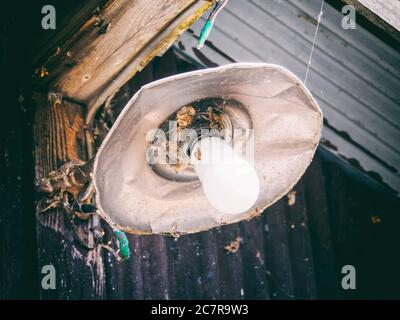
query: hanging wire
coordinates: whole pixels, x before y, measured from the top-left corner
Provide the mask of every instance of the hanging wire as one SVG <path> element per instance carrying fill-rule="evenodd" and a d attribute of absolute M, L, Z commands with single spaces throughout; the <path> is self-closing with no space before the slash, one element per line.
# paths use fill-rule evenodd
<path fill-rule="evenodd" d="M 313 53 L 315 46 L 316 41 L 320 23 L 322 19 L 323 13 L 323 8 L 325 0 L 322 0 L 320 11 L 318 18 L 316 29 L 314 36 L 312 47 L 308 63 L 305 77 L 304 84 L 306 84 L 312 60 Z"/>
<path fill-rule="evenodd" d="M 218 15 L 227 4 L 230 0 L 219 0 L 215 5 L 210 14 L 205 24 L 202 29 L 198 40 L 197 49 L 201 49 L 208 38 L 211 31 L 213 27 L 215 21 Z"/>

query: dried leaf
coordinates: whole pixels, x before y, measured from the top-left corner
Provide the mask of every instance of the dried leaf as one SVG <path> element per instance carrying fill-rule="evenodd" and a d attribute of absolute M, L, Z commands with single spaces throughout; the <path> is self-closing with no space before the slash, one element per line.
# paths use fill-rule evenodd
<path fill-rule="evenodd" d="M 201 159 L 201 151 L 198 147 L 195 152 L 195 155 L 196 159 L 200 161 Z"/>
<path fill-rule="evenodd" d="M 373 224 L 377 224 L 381 222 L 381 218 L 379 216 L 375 215 L 373 215 L 372 217 L 371 215 L 371 220 Z"/>
<path fill-rule="evenodd" d="M 177 124 L 179 129 L 183 129 L 188 127 L 191 124 L 196 113 L 196 111 L 191 105 L 183 107 L 179 111 L 176 116 Z"/>
<path fill-rule="evenodd" d="M 43 66 L 41 66 L 41 67 L 35 70 L 35 74 L 40 78 L 44 78 L 48 76 L 49 74 L 48 69 Z"/>
<path fill-rule="evenodd" d="M 228 252 L 229 253 L 235 253 L 239 250 L 240 246 L 241 241 L 242 243 L 242 239 L 241 237 L 237 237 L 236 239 L 230 242 L 230 244 L 224 247 Z"/>
<path fill-rule="evenodd" d="M 296 200 L 296 194 L 297 192 L 293 190 L 291 191 L 287 194 L 288 201 L 288 205 L 290 206 L 293 206 L 295 204 Z"/>

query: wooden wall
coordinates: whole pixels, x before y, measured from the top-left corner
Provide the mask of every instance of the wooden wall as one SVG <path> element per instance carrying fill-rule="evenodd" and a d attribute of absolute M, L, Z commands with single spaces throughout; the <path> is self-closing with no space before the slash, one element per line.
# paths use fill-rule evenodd
<path fill-rule="evenodd" d="M 197 234 L 176 239 L 157 236 L 129 236 L 133 256 L 126 263 L 118 263 L 106 252 L 90 252 L 78 245 L 68 226 L 68 216 L 58 209 L 37 218 L 35 205 L 42 200 L 33 190 L 34 174 L 44 174 L 72 157 L 84 158 L 80 106 L 69 102 L 56 109 L 46 103 L 35 104 L 31 99 L 31 67 L 28 62 L 31 53 L 24 49 L 31 35 L 26 27 L 36 24 L 28 11 L 16 20 L 10 19 L 1 21 L 10 31 L 7 35 L 1 34 L 1 70 L 8 81 L 1 87 L 3 112 L 0 145 L 0 299 L 31 298 L 106 299 L 195 298 L 256 298 L 260 299 L 362 297 L 373 298 L 398 297 L 400 259 L 397 254 L 398 248 L 399 202 L 375 185 L 355 175 L 353 171 L 323 149 L 319 149 L 316 157 L 296 188 L 296 202 L 289 206 L 287 197 L 282 199 L 259 218 Z M 116 114 L 140 86 L 158 78 L 192 69 L 191 65 L 175 57 L 171 50 L 161 58 L 157 58 L 118 92 L 114 105 Z M 359 290 L 345 293 L 339 288 L 340 267 L 345 264 L 354 264 L 359 272 L 358 280 Z M 51 263 L 57 268 L 57 289 L 53 291 L 41 290 L 40 283 L 42 266 Z M 241 246 L 236 253 L 230 253 L 224 248 L 239 237 Z M 44 166 L 34 171 L 34 153 Z M 67 136 L 72 137 L 73 144 L 64 143 Z"/>

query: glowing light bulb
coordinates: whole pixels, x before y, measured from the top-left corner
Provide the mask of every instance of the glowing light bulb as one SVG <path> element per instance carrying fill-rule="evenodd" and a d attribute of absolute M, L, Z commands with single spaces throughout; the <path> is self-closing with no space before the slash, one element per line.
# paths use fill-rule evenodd
<path fill-rule="evenodd" d="M 258 177 L 254 168 L 244 159 L 234 154 L 232 147 L 223 140 L 217 137 L 207 137 L 198 141 L 192 148 L 191 157 L 196 172 L 202 184 L 205 195 L 208 200 L 214 208 L 223 213 L 230 214 L 238 214 L 246 211 L 252 207 L 258 198 L 260 186 Z"/>

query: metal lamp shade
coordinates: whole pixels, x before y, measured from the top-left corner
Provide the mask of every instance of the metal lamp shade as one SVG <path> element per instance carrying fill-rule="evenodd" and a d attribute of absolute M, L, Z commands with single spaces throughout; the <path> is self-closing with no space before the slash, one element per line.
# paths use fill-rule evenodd
<path fill-rule="evenodd" d="M 95 158 L 93 177 L 99 213 L 118 227 L 128 232 L 144 234 L 180 234 L 197 232 L 225 224 L 232 223 L 258 215 L 266 208 L 288 193 L 304 173 L 312 159 L 319 142 L 322 126 L 322 113 L 310 93 L 297 77 L 283 67 L 269 64 L 239 63 L 177 75 L 148 84 L 138 91 L 126 106 L 103 142 Z M 148 145 L 146 135 L 149 130 L 157 128 L 173 113 L 183 106 L 196 100 L 211 97 L 223 97 L 239 101 L 243 107 L 242 114 L 231 113 L 232 117 L 245 118 L 236 122 L 239 127 L 242 122 L 254 129 L 254 165 L 260 181 L 260 194 L 254 206 L 247 212 L 235 215 L 229 215 L 221 213 L 211 206 L 205 197 L 199 180 L 175 181 L 166 179 L 156 173 L 146 161 L 146 152 Z"/>

